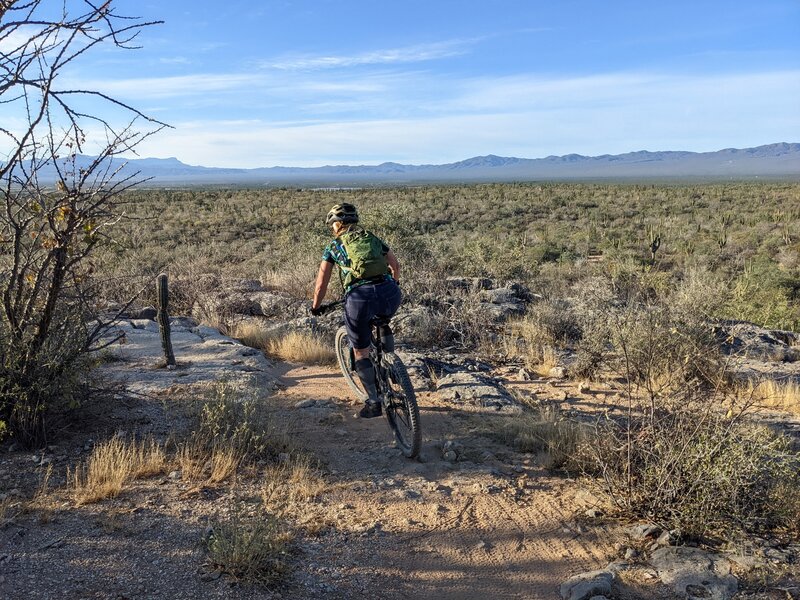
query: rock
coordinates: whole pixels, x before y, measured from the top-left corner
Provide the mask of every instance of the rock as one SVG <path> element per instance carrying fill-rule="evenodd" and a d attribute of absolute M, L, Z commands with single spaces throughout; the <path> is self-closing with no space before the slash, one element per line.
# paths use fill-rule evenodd
<path fill-rule="evenodd" d="M 493 285 L 492 280 L 487 278 L 473 277 L 460 277 L 452 276 L 446 278 L 445 283 L 447 288 L 451 290 L 459 290 L 474 291 L 490 289 Z"/>
<path fill-rule="evenodd" d="M 521 368 L 518 373 L 517 375 L 517 379 L 521 381 L 529 381 L 532 379 L 531 375 L 526 369 L 522 368 Z"/>
<path fill-rule="evenodd" d="M 437 380 L 437 392 L 441 400 L 452 402 L 460 407 L 466 407 L 476 410 L 482 410 L 520 412 L 521 409 L 504 387 L 490 378 L 472 372 L 457 372 L 444 375 Z"/>
<path fill-rule="evenodd" d="M 638 553 L 636 549 L 628 547 L 625 551 L 624 556 L 625 560 L 631 560 L 637 557 Z"/>
<path fill-rule="evenodd" d="M 173 470 L 175 471 L 171 471 L 168 475 L 168 478 L 174 480 L 181 479 L 182 475 L 182 471 L 180 470 Z"/>
<path fill-rule="evenodd" d="M 228 284 L 226 287 L 232 291 L 245 292 L 256 292 L 261 291 L 264 289 L 261 281 L 253 279 L 242 279 L 240 280 L 236 280 Z"/>
<path fill-rule="evenodd" d="M 665 531 L 657 538 L 656 543 L 659 546 L 669 546 L 673 541 L 671 532 Z"/>
<path fill-rule="evenodd" d="M 476 549 L 486 551 L 484 552 L 489 552 L 493 549 L 493 545 L 483 540 L 480 540 L 478 544 L 476 545 Z"/>
<path fill-rule="evenodd" d="M 638 540 L 649 538 L 653 538 L 657 536 L 661 533 L 661 529 L 657 526 L 652 524 L 640 524 L 628 529 L 628 533 L 633 539 Z"/>
<path fill-rule="evenodd" d="M 598 518 L 603 516 L 603 511 L 599 509 L 595 508 L 591 508 L 587 510 L 586 510 L 584 514 L 588 517 L 594 519 Z"/>
<path fill-rule="evenodd" d="M 688 600 L 728 600 L 738 591 L 738 581 L 731 573 L 731 564 L 726 558 L 697 548 L 683 547 L 663 547 L 652 553 L 651 563 L 663 583 L 672 587 L 675 592 Z"/>
<path fill-rule="evenodd" d="M 294 406 L 295 408 L 302 409 L 314 407 L 316 404 L 316 400 L 312 399 L 307 399 L 297 402 Z"/>
<path fill-rule="evenodd" d="M 613 585 L 615 578 L 614 574 L 605 570 L 598 570 L 573 576 L 560 586 L 560 593 L 562 600 L 589 600 L 598 595 L 611 595 Z"/>
<path fill-rule="evenodd" d="M 443 453 L 443 457 L 446 461 L 451 462 L 456 462 L 458 458 L 458 456 L 456 452 L 452 450 L 448 450 Z"/>
<path fill-rule="evenodd" d="M 548 373 L 548 377 L 560 379 L 564 379 L 566 376 L 566 369 L 561 366 L 557 366 L 550 369 Z"/>
<path fill-rule="evenodd" d="M 404 494 L 407 499 L 420 499 L 422 496 L 421 492 L 411 489 L 407 489 Z"/>
<path fill-rule="evenodd" d="M 135 313 L 134 318 L 141 320 L 153 320 L 157 317 L 158 313 L 157 309 L 152 306 L 148 306 Z"/>

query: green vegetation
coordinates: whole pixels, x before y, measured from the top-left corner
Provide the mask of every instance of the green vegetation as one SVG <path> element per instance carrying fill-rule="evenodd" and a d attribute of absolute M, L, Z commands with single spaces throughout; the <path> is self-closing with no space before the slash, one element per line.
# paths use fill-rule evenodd
<path fill-rule="evenodd" d="M 648 270 L 662 275 L 665 287 L 693 267 L 703 267 L 724 281 L 724 303 L 717 316 L 752 320 L 767 327 L 800 329 L 800 312 L 796 301 L 800 292 L 800 185 L 791 183 L 746 183 L 690 185 L 539 184 L 534 183 L 394 188 L 334 191 L 282 189 L 248 190 L 142 190 L 126 195 L 128 220 L 118 227 L 114 252 L 105 256 L 101 269 L 115 276 L 109 287 L 119 293 L 137 288 L 134 282 L 124 285 L 133 272 L 153 276 L 165 265 L 176 283 L 177 309 L 186 308 L 203 282 L 202 275 L 217 274 L 255 278 L 303 297 L 310 291 L 319 256 L 329 234 L 322 221 L 331 204 L 347 201 L 358 205 L 365 223 L 390 243 L 405 266 L 404 287 L 412 296 L 429 290 L 447 274 L 461 274 L 519 280 L 550 296 L 577 280 L 600 274 L 616 279 L 626 272 Z"/>

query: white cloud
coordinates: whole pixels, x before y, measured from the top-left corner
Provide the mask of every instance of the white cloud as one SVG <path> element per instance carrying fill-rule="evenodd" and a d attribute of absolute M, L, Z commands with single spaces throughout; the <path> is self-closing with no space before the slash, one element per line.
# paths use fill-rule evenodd
<path fill-rule="evenodd" d="M 476 40 L 450 40 L 442 42 L 422 44 L 399 48 L 372 51 L 350 55 L 330 55 L 322 56 L 302 55 L 288 56 L 271 61 L 264 62 L 261 66 L 282 70 L 310 70 L 334 68 L 343 68 L 364 65 L 379 65 L 422 62 L 462 55 L 467 52 L 467 46 Z"/>

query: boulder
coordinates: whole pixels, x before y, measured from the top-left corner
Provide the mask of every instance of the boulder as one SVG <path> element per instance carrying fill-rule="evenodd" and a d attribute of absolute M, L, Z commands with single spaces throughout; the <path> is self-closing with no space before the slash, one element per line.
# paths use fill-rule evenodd
<path fill-rule="evenodd" d="M 579 574 L 572 577 L 560 585 L 560 593 L 562 600 L 589 600 L 597 596 L 610 596 L 612 592 L 612 588 L 615 578 L 614 574 L 606 570 L 598 570 Z"/>
<path fill-rule="evenodd" d="M 157 317 L 158 311 L 154 306 L 148 306 L 135 313 L 134 318 L 138 320 L 153 320 Z"/>
<path fill-rule="evenodd" d="M 436 388 L 440 399 L 450 402 L 457 406 L 474 410 L 483 410 L 519 412 L 520 408 L 504 388 L 490 379 L 471 372 L 457 372 L 441 376 L 436 383 Z"/>
<path fill-rule="evenodd" d="M 688 600 L 728 600 L 738 591 L 738 581 L 731 573 L 731 563 L 725 557 L 696 548 L 678 546 L 680 547 L 662 547 L 651 554 L 651 563 L 663 583 L 672 587 L 675 592 Z"/>

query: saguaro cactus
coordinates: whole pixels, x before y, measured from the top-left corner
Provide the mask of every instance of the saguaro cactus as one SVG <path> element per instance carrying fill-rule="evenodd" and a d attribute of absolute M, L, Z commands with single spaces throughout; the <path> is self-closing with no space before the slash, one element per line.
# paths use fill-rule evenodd
<path fill-rule="evenodd" d="M 176 363 L 171 342 L 171 336 L 168 311 L 168 278 L 166 274 L 160 274 L 157 279 L 157 287 L 158 307 L 157 320 L 159 325 L 161 336 L 162 346 L 166 360 L 167 366 L 175 366 Z"/>

